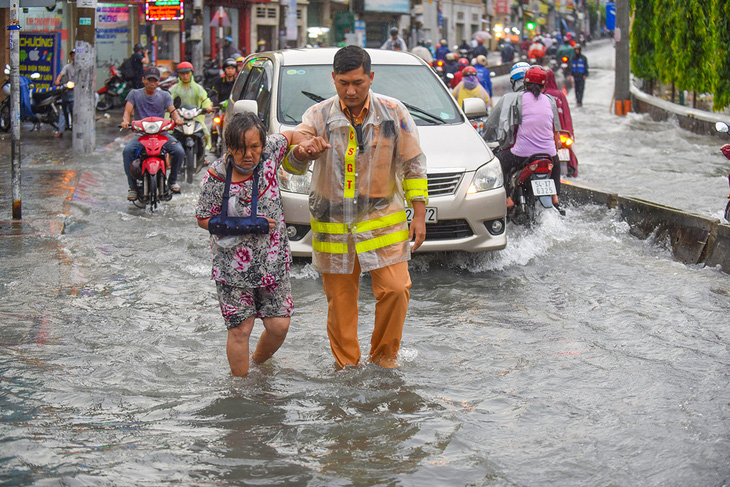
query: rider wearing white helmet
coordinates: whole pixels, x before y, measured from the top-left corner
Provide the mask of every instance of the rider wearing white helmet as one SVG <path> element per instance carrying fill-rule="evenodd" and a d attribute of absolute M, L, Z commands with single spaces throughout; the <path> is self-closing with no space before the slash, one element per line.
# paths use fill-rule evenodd
<path fill-rule="evenodd" d="M 525 72 L 532 66 L 526 62 L 518 62 L 513 65 L 510 71 L 510 82 L 512 86 L 513 91 L 515 92 L 524 91 L 524 78 Z"/>

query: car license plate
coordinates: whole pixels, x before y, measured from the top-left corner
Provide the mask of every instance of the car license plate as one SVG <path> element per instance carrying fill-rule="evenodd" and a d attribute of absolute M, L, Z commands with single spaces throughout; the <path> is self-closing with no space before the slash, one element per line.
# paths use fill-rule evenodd
<path fill-rule="evenodd" d="M 437 207 L 426 207 L 425 220 L 426 223 L 438 223 L 438 211 Z M 407 207 L 405 209 L 408 221 L 410 222 L 413 218 L 413 208 Z"/>
<path fill-rule="evenodd" d="M 531 180 L 531 182 L 534 196 L 544 196 L 556 194 L 556 189 L 554 181 L 551 179 L 544 179 L 542 180 Z"/>
<path fill-rule="evenodd" d="M 569 149 L 558 149 L 558 154 L 560 162 L 561 161 L 569 161 L 570 159 L 570 154 Z"/>

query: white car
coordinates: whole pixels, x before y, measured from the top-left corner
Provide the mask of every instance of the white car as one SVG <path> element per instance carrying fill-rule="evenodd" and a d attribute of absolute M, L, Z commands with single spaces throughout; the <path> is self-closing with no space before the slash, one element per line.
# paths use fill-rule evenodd
<path fill-rule="evenodd" d="M 426 240 L 417 252 L 460 251 L 474 252 L 503 249 L 506 245 L 505 223 L 506 203 L 502 172 L 499 163 L 447 89 L 431 68 L 416 56 L 409 53 L 369 49 L 374 75 L 372 90 L 398 99 L 406 105 L 418 127 L 421 145 L 427 160 L 429 202 L 426 215 L 427 227 Z M 336 94 L 332 77 L 332 63 L 336 48 L 316 48 L 257 53 L 248 56 L 231 92 L 228 109 L 230 115 L 237 100 L 253 100 L 259 115 L 270 134 L 293 128 L 301 122 L 303 113 L 313 104 Z M 279 173 L 287 229 L 293 255 L 299 257 L 310 256 L 312 249 L 308 195 L 311 174 L 296 176 L 283 171 Z M 466 99 L 464 108 L 470 117 L 481 117 L 486 111 L 483 100 Z"/>

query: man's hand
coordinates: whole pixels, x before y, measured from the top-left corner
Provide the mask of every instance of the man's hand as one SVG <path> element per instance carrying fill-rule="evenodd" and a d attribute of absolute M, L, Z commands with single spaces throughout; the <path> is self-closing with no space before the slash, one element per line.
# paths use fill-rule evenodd
<path fill-rule="evenodd" d="M 415 236 L 415 241 L 411 249 L 412 252 L 415 252 L 425 240 L 426 234 L 425 213 L 425 202 L 421 201 L 413 201 L 412 203 L 414 211 L 414 215 L 409 228 L 409 241 L 414 241 Z"/>
<path fill-rule="evenodd" d="M 124 119 L 121 123 L 121 127 L 124 129 L 128 129 L 130 126 L 130 122 L 125 120 Z"/>
<path fill-rule="evenodd" d="M 319 136 L 317 136 L 299 143 L 295 148 L 294 157 L 300 161 L 317 159 L 327 150 L 331 148 L 331 145 L 323 138 Z"/>

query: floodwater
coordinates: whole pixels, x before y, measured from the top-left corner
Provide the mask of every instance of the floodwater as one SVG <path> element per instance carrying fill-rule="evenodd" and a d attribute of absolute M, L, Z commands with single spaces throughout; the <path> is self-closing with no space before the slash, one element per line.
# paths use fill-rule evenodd
<path fill-rule="evenodd" d="M 413 288 L 398 370 L 385 370 L 372 365 L 337 371 L 325 332 L 326 303 L 317 274 L 305 261 L 293 265 L 293 287 L 296 309 L 287 341 L 273 359 L 243 378 L 231 378 L 224 350 L 226 334 L 211 281 L 207 236 L 193 221 L 197 188 L 183 185 L 183 193 L 151 215 L 126 203 L 119 140 L 90 157 L 67 162 L 67 166 L 84 171 L 62 236 L 2 240 L 1 293 L 0 479 L 6 485 L 228 485 L 387 486 L 678 485 L 726 485 L 730 480 L 730 278 L 718 269 L 675 263 L 667 242 L 635 239 L 616 213 L 599 206 L 569 207 L 566 217 L 544 212 L 533 231 L 509 226 L 509 247 L 496 253 L 420 255 L 411 262 Z M 627 194 L 649 169 L 626 149 L 637 136 L 661 145 L 684 135 L 669 122 L 655 126 L 640 116 L 617 121 L 606 113 L 610 97 L 597 102 L 610 72 L 596 69 L 588 82 L 584 113 L 575 113 L 581 181 Z M 367 354 L 374 303 L 364 276 L 360 317 L 361 348 Z M 693 211 L 715 211 L 708 195 L 681 193 Z M 686 161 L 688 179 L 698 186 L 703 178 L 698 155 Z M 709 160 L 718 140 L 687 135 Z M 627 153 L 614 159 L 617 171 L 603 172 L 618 139 Z M 252 340 L 256 340 L 262 328 L 257 322 Z"/>

